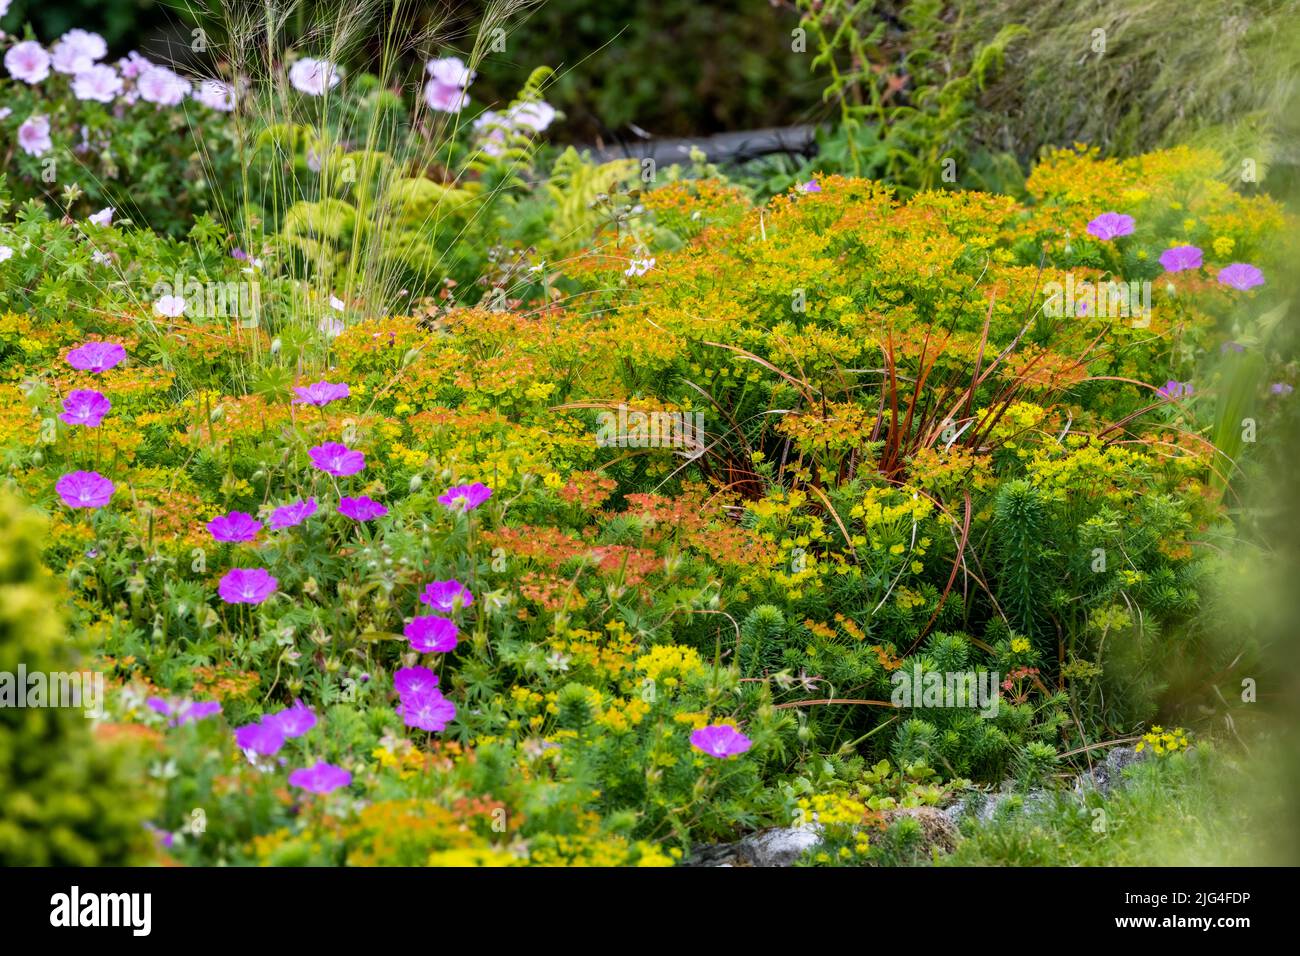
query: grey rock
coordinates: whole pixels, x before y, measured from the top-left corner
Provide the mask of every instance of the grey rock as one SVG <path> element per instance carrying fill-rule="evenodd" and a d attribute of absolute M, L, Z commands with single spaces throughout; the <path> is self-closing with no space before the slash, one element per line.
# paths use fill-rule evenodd
<path fill-rule="evenodd" d="M 777 827 L 750 834 L 735 843 L 715 845 L 696 848 L 685 864 L 692 866 L 790 867 L 807 851 L 820 844 L 819 828 L 812 825 L 800 827 Z"/>
<path fill-rule="evenodd" d="M 1010 801 L 1018 802 L 1019 812 L 1031 814 L 1049 805 L 1063 792 L 1039 788 L 1022 793 L 1016 790 L 1013 781 L 1007 780 L 997 792 L 974 792 L 944 809 L 926 807 L 886 811 L 885 822 L 892 822 L 902 816 L 914 816 L 922 826 L 926 847 L 934 846 L 945 852 L 952 849 L 959 838 L 956 824 L 968 817 L 988 823 L 1003 805 Z M 757 867 L 787 867 L 793 865 L 802 855 L 820 844 L 820 828 L 813 824 L 801 827 L 777 827 L 750 834 L 733 843 L 697 846 L 683 864 L 689 866 L 716 867 L 740 866 Z M 1080 796 L 1091 788 L 1105 795 L 1122 783 L 1122 770 L 1148 757 L 1128 747 L 1117 747 L 1109 750 L 1104 759 L 1094 764 L 1092 771 L 1076 778 L 1073 791 Z"/>

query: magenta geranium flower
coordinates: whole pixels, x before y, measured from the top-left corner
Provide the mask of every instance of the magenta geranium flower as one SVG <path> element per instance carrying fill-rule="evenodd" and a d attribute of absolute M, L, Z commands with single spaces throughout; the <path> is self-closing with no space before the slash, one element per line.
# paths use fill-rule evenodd
<path fill-rule="evenodd" d="M 290 739 L 304 735 L 316 725 L 317 719 L 313 711 L 299 700 L 295 700 L 295 706 L 264 717 L 262 721 L 271 723 L 278 728 L 285 738 Z"/>
<path fill-rule="evenodd" d="M 219 583 L 219 594 L 224 602 L 234 604 L 260 604 L 277 591 L 278 582 L 266 569 L 260 568 L 247 569 L 235 568 L 225 574 Z"/>
<path fill-rule="evenodd" d="M 1245 291 L 1265 283 L 1262 271 L 1253 265 L 1245 263 L 1233 263 L 1223 268 L 1218 274 L 1218 282 L 1241 291 Z"/>
<path fill-rule="evenodd" d="M 721 759 L 744 753 L 752 746 L 752 741 L 733 727 L 726 725 L 711 725 L 696 730 L 691 734 L 690 741 L 694 747 L 713 757 Z"/>
<path fill-rule="evenodd" d="M 403 632 L 410 642 L 412 649 L 422 653 L 442 653 L 450 651 L 456 646 L 458 639 L 458 629 L 452 620 L 433 615 L 415 617 L 410 623 L 406 625 Z"/>
<path fill-rule="evenodd" d="M 96 472 L 78 471 L 65 474 L 58 479 L 55 488 L 66 506 L 73 508 L 99 508 L 108 504 L 115 489 L 113 482 Z"/>
<path fill-rule="evenodd" d="M 175 727 L 191 721 L 198 721 L 222 712 L 222 705 L 216 701 L 184 702 L 174 705 L 169 701 L 156 697 L 151 697 L 146 700 L 147 707 L 162 715 L 170 717 L 168 726 Z"/>
<path fill-rule="evenodd" d="M 403 697 L 398 709 L 406 725 L 431 732 L 441 732 L 448 722 L 454 718 L 456 713 L 455 705 L 435 689 L 421 695 L 410 695 Z"/>
<path fill-rule="evenodd" d="M 1134 230 L 1135 221 L 1133 217 L 1115 212 L 1106 212 L 1089 222 L 1087 226 L 1087 232 L 1094 237 L 1103 241 L 1108 241 L 1121 236 L 1132 234 Z"/>
<path fill-rule="evenodd" d="M 1190 382 L 1179 382 L 1175 380 L 1168 380 L 1165 385 L 1157 389 L 1158 394 L 1167 399 L 1174 400 L 1193 395 L 1194 389 Z"/>
<path fill-rule="evenodd" d="M 313 497 L 303 501 L 299 501 L 276 508 L 269 517 L 267 521 L 267 526 L 274 529 L 279 529 L 296 526 L 300 524 L 317 511 L 317 500 Z"/>
<path fill-rule="evenodd" d="M 364 522 L 382 517 L 388 513 L 388 509 L 383 505 L 366 496 L 357 497 L 341 497 L 337 507 L 338 513 L 355 521 Z"/>
<path fill-rule="evenodd" d="M 1200 268 L 1203 260 L 1203 253 L 1200 248 L 1190 245 L 1171 247 L 1161 254 L 1159 261 L 1166 272 L 1177 272 Z"/>
<path fill-rule="evenodd" d="M 439 681 L 438 675 L 428 668 L 420 666 L 397 669 L 394 675 L 394 687 L 401 699 L 414 698 L 424 695 L 436 689 Z"/>
<path fill-rule="evenodd" d="M 223 516 L 219 516 L 208 523 L 207 527 L 214 539 L 221 542 L 247 542 L 253 540 L 262 527 L 261 523 L 248 514 L 243 512 L 236 511 Z"/>
<path fill-rule="evenodd" d="M 350 396 L 350 390 L 348 384 L 321 381 L 308 386 L 301 386 L 293 388 L 298 396 L 292 401 L 297 404 L 305 404 L 317 407 L 323 407 L 333 402 Z"/>
<path fill-rule="evenodd" d="M 363 470 L 365 466 L 365 458 L 362 452 L 349 449 L 342 443 L 331 442 L 309 449 L 309 454 L 314 466 L 334 476 L 345 477 L 353 475 Z"/>
<path fill-rule="evenodd" d="M 114 367 L 125 358 L 125 349 L 120 344 L 100 341 L 86 343 L 68 353 L 67 361 L 73 368 L 94 373 L 101 373 Z"/>
<path fill-rule="evenodd" d="M 300 768 L 290 773 L 288 780 L 290 785 L 318 794 L 326 794 L 350 784 L 352 776 L 348 771 L 323 761 L 320 761 L 310 768 Z"/>
<path fill-rule="evenodd" d="M 455 579 L 443 581 L 435 581 L 427 585 L 418 600 L 438 611 L 452 612 L 460 608 L 466 608 L 472 605 L 473 597 L 469 589 Z"/>
<path fill-rule="evenodd" d="M 236 744 L 243 750 L 266 756 L 274 755 L 284 745 L 284 735 L 280 728 L 270 721 L 264 720 L 257 723 L 238 728 L 235 733 Z"/>
<path fill-rule="evenodd" d="M 78 389 L 70 392 L 63 402 L 63 412 L 58 417 L 67 424 L 97 427 L 111 408 L 111 403 L 103 394 L 94 390 Z"/>
<path fill-rule="evenodd" d="M 489 499 L 492 494 L 492 490 L 478 481 L 472 484 L 449 487 L 437 500 L 450 510 L 468 511 L 475 509 Z"/>
<path fill-rule="evenodd" d="M 190 704 L 178 714 L 176 720 L 182 724 L 189 721 L 195 721 L 208 718 L 222 712 L 222 706 L 220 702 L 214 701 L 198 701 Z"/>

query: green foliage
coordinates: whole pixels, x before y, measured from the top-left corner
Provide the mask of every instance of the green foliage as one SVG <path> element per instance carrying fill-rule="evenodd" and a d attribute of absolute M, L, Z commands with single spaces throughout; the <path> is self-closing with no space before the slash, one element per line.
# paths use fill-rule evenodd
<path fill-rule="evenodd" d="M 1189 752 L 1143 761 L 1126 769 L 1107 796 L 1088 789 L 1083 795 L 1059 794 L 1031 803 L 1014 797 L 1004 801 L 988 822 L 964 821 L 961 827 L 962 839 L 954 852 L 938 861 L 945 866 L 1248 866 L 1286 859 L 1272 844 L 1285 813 L 1275 797 L 1260 794 L 1260 780 L 1275 781 L 1267 754 L 1247 759 L 1201 744 Z"/>
<path fill-rule="evenodd" d="M 28 676 L 42 674 L 52 695 L 54 674 L 81 674 L 77 643 L 70 639 L 60 607 L 66 598 L 40 560 L 46 529 L 43 521 L 6 490 L 0 493 L 0 613 L 0 672 L 6 684 L 4 706 L 0 707 L 0 866 L 71 866 L 122 865 L 140 861 L 149 844 L 144 825 L 146 809 L 134 784 L 141 766 L 126 761 L 124 753 L 95 741 L 83 707 L 54 707 L 48 694 L 44 705 L 19 707 L 12 694 L 26 695 L 29 687 L 17 685 L 20 665 Z"/>
<path fill-rule="evenodd" d="M 903 193 L 939 188 L 948 184 L 987 189 L 1013 187 L 1021 177 L 1014 158 L 971 136 L 982 92 L 1004 64 L 1008 49 L 1029 32 L 1022 24 L 1007 21 L 993 37 L 965 49 L 960 18 L 953 18 L 950 4 L 940 0 L 908 3 L 798 0 L 803 25 L 817 43 L 812 69 L 828 76 L 822 99 L 835 105 L 838 115 L 832 133 L 819 135 L 819 154 L 789 177 L 779 175 L 767 180 L 767 188 L 780 192 L 816 171 L 879 179 L 898 186 Z"/>
<path fill-rule="evenodd" d="M 1001 569 L 998 597 L 1003 610 L 1016 628 L 1025 634 L 1038 636 L 1045 592 L 1052 579 L 1048 556 L 1050 545 L 1047 535 L 1046 511 L 1040 491 L 1027 481 L 1018 478 L 999 487 L 994 503 L 993 531 Z"/>

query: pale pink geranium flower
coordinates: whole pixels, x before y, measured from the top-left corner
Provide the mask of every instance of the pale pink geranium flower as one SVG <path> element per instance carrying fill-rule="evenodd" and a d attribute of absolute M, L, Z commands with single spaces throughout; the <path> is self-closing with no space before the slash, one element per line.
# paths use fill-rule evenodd
<path fill-rule="evenodd" d="M 136 51 L 131 51 L 126 57 L 119 60 L 117 64 L 118 71 L 124 80 L 131 81 L 122 95 L 122 101 L 129 105 L 133 104 L 140 99 L 138 84 L 139 77 L 154 65 L 151 62 Z"/>
<path fill-rule="evenodd" d="M 454 113 L 458 112 L 468 104 L 469 98 L 462 87 L 440 83 L 436 80 L 430 80 L 425 86 L 424 94 L 426 102 L 431 109 L 442 112 Z"/>
<path fill-rule="evenodd" d="M 103 209 L 98 212 L 93 214 L 88 217 L 88 222 L 95 225 L 104 227 L 111 226 L 115 211 L 115 207 L 110 206 Z"/>
<path fill-rule="evenodd" d="M 101 64 L 92 66 L 88 69 L 77 73 L 73 80 L 72 89 L 75 97 L 80 100 L 111 103 L 122 90 L 124 85 L 121 78 L 111 66 Z"/>
<path fill-rule="evenodd" d="M 222 112 L 231 112 L 234 108 L 234 91 L 231 85 L 222 81 L 209 79 L 201 82 L 195 97 L 201 104 L 211 109 Z"/>
<path fill-rule="evenodd" d="M 127 79 L 136 79 L 146 70 L 153 65 L 149 60 L 134 50 L 118 62 L 118 67 L 123 77 Z"/>
<path fill-rule="evenodd" d="M 52 148 L 49 119 L 44 116 L 30 116 L 20 127 L 18 133 L 19 146 L 28 154 L 34 156 L 41 156 Z"/>
<path fill-rule="evenodd" d="M 4 65 L 12 77 L 32 85 L 42 82 L 50 75 L 50 55 L 37 41 L 28 40 L 17 43 L 5 54 Z"/>
<path fill-rule="evenodd" d="M 546 130 L 556 117 L 557 113 L 553 106 L 543 100 L 535 100 L 518 104 L 510 109 L 507 116 L 514 126 L 536 133 L 540 133 Z"/>
<path fill-rule="evenodd" d="M 184 313 L 186 306 L 185 300 L 181 297 L 173 295 L 164 295 L 156 299 L 153 306 L 154 312 L 161 316 L 173 318 L 178 317 Z"/>
<path fill-rule="evenodd" d="M 426 63 L 426 71 L 433 80 L 442 85 L 464 88 L 471 84 L 476 75 L 475 71 L 470 70 L 466 65 L 463 60 L 455 56 L 449 56 L 430 60 Z"/>
<path fill-rule="evenodd" d="M 465 90 L 475 77 L 475 72 L 469 69 L 459 57 L 451 56 L 427 61 L 426 69 L 431 78 L 426 84 L 424 90 L 425 101 L 431 109 L 442 112 L 457 113 L 468 104 L 469 100 Z"/>
<path fill-rule="evenodd" d="M 328 60 L 305 57 L 295 62 L 289 71 L 289 80 L 293 87 L 303 94 L 314 96 L 321 96 L 338 84 L 341 78 L 337 66 Z"/>
<path fill-rule="evenodd" d="M 180 104 L 191 91 L 191 83 L 166 67 L 151 65 L 138 76 L 136 86 L 139 97 L 147 102 L 163 106 L 174 106 Z"/>
<path fill-rule="evenodd" d="M 494 157 L 499 156 L 503 153 L 506 143 L 506 134 L 509 124 L 505 116 L 493 110 L 486 110 L 472 122 L 472 128 L 478 139 L 479 149 L 486 155 Z"/>
<path fill-rule="evenodd" d="M 14 251 L 12 247 L 0 245 L 0 262 L 6 261 L 14 255 Z"/>
<path fill-rule="evenodd" d="M 88 70 L 107 54 L 107 44 L 102 36 L 85 30 L 73 28 L 66 33 L 51 46 L 51 64 L 57 72 L 74 75 Z"/>

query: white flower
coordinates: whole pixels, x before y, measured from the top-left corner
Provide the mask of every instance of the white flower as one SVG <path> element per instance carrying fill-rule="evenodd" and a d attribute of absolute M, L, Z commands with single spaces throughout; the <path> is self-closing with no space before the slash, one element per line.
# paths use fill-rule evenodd
<path fill-rule="evenodd" d="M 171 295 L 163 295 L 154 302 L 153 309 L 158 315 L 173 318 L 178 317 L 184 313 L 186 306 L 185 300 L 179 296 Z"/>
<path fill-rule="evenodd" d="M 101 265 L 107 265 L 111 264 L 112 260 L 110 255 L 100 250 L 95 250 L 92 254 L 92 261 Z"/>
<path fill-rule="evenodd" d="M 320 96 L 340 83 L 340 75 L 336 65 L 327 60 L 306 57 L 295 62 L 289 71 L 289 79 L 294 88 L 307 95 Z"/>
<path fill-rule="evenodd" d="M 342 300 L 337 297 L 332 295 L 329 300 L 330 306 L 337 311 L 343 311 L 346 309 L 346 305 Z"/>
<path fill-rule="evenodd" d="M 15 251 L 11 247 L 4 245 L 0 245 L 0 262 L 6 261 L 12 257 Z"/>

